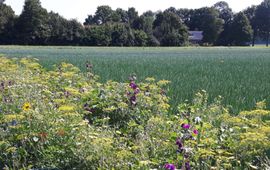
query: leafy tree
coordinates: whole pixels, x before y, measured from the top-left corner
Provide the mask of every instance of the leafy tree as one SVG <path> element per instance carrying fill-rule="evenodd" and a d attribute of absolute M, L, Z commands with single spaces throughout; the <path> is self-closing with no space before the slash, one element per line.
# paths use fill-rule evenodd
<path fill-rule="evenodd" d="M 244 13 L 243 12 L 239 12 L 241 13 L 236 14 L 233 21 L 232 22 L 231 27 L 231 31 L 230 29 L 231 35 L 232 45 L 241 46 L 246 45 L 250 42 L 252 35 L 252 28 L 248 19 Z"/>
<path fill-rule="evenodd" d="M 147 45 L 150 46 L 160 46 L 160 43 L 158 39 L 152 34 L 153 35 L 148 35 Z"/>
<path fill-rule="evenodd" d="M 170 12 L 176 14 L 177 14 L 177 11 L 175 7 L 170 7 L 163 12 Z"/>
<path fill-rule="evenodd" d="M 112 16 L 112 22 L 121 22 L 121 15 L 115 11 L 113 11 Z"/>
<path fill-rule="evenodd" d="M 155 15 L 155 13 L 150 10 L 147 11 L 142 14 L 143 17 L 154 17 Z"/>
<path fill-rule="evenodd" d="M 111 43 L 112 46 L 125 46 L 127 44 L 129 36 L 127 35 L 129 34 L 128 29 L 127 29 L 125 24 L 116 24 L 114 25 L 113 26 L 113 27 L 111 35 L 112 42 Z"/>
<path fill-rule="evenodd" d="M 265 36 L 266 42 L 266 46 L 269 46 L 270 27 L 270 0 L 264 0 L 257 8 L 255 14 L 255 18 L 256 22 L 258 25 L 258 29 L 261 34 Z"/>
<path fill-rule="evenodd" d="M 124 10 L 120 8 L 117 8 L 115 12 L 120 16 L 120 22 L 124 23 L 128 23 L 128 19 L 129 21 L 128 17 L 129 19 L 127 11 Z"/>
<path fill-rule="evenodd" d="M 0 5 L 0 44 L 10 43 L 11 41 L 12 38 L 13 40 L 12 33 L 15 17 L 15 14 L 11 7 L 9 6 L 8 6 L 2 2 Z"/>
<path fill-rule="evenodd" d="M 147 44 L 148 38 L 147 34 L 143 31 L 141 30 L 134 30 L 134 35 L 135 41 L 134 39 L 135 43 L 134 41 L 135 44 L 133 45 L 138 46 L 145 46 Z"/>
<path fill-rule="evenodd" d="M 49 28 L 47 24 L 48 20 L 48 15 L 46 9 L 42 8 L 41 4 L 39 0 L 26 0 L 25 3 L 23 10 L 21 14 L 18 19 L 18 21 L 16 25 L 16 31 L 18 34 L 18 43 L 23 44 L 44 44 L 44 42 L 48 39 L 50 35 Z"/>
<path fill-rule="evenodd" d="M 245 15 L 246 15 L 252 27 L 253 31 L 252 42 L 252 46 L 254 46 L 255 40 L 257 36 L 258 32 L 257 23 L 256 24 L 255 14 L 257 6 L 253 5 L 254 6 L 249 7 L 243 11 Z"/>
<path fill-rule="evenodd" d="M 175 14 L 171 12 L 161 12 L 156 15 L 156 18 L 153 24 L 154 30 L 154 34 L 163 46 L 176 46 L 183 45 L 187 42 L 188 36 L 187 30 L 186 26 L 182 24 L 181 19 Z"/>
<path fill-rule="evenodd" d="M 77 20 L 73 19 L 66 22 L 66 24 L 67 32 L 65 36 L 64 35 L 65 40 L 67 43 L 68 44 L 73 45 L 77 45 L 81 44 L 81 42 L 84 36 L 84 30 L 82 25 Z"/>
<path fill-rule="evenodd" d="M 231 21 L 233 17 L 233 13 L 231 8 L 230 8 L 228 3 L 224 1 L 219 1 L 221 2 L 217 2 L 216 5 L 215 3 L 213 7 L 219 12 L 219 17 L 224 20 L 224 22 L 225 24 Z"/>
<path fill-rule="evenodd" d="M 196 9 L 192 15 L 190 19 L 191 20 L 190 23 L 189 28 L 190 26 L 190 30 L 199 30 L 203 31 L 203 42 L 206 43 L 211 44 L 215 44 L 219 36 L 223 29 L 223 20 L 219 18 L 219 14 L 217 10 L 213 8 L 203 7 L 205 8 Z"/>
<path fill-rule="evenodd" d="M 154 34 L 153 29 L 153 23 L 155 19 L 153 15 L 143 15 L 141 16 L 143 19 L 143 28 L 142 30 L 146 33 L 148 38 L 147 39 L 147 44 L 153 46 L 155 46 L 159 44 L 158 42 L 157 44 L 158 40 L 154 37 L 153 32 Z"/>
<path fill-rule="evenodd" d="M 134 20 L 132 24 L 132 28 L 136 30 L 143 30 L 144 24 L 144 17 L 142 16 L 140 17 L 139 17 L 135 19 Z"/>
<path fill-rule="evenodd" d="M 128 16 L 128 20 L 131 26 L 133 23 L 133 21 L 139 17 L 138 14 L 138 13 L 134 7 L 130 8 L 129 8 L 127 12 Z"/>
<path fill-rule="evenodd" d="M 98 46 L 109 46 L 111 43 L 111 27 L 109 25 L 105 24 L 104 25 L 96 26 L 86 27 L 85 30 L 86 37 L 84 43 L 84 44 Z M 88 40 L 90 41 L 87 41 Z"/>
<path fill-rule="evenodd" d="M 91 25 L 96 24 L 96 23 L 95 19 L 93 15 L 88 15 L 88 17 L 86 18 L 84 23 L 82 24 L 87 25 Z"/>
<path fill-rule="evenodd" d="M 68 20 L 64 18 L 58 14 L 53 12 L 50 12 L 48 15 L 48 24 L 50 31 L 50 37 L 48 43 L 48 44 L 57 45 L 80 45 L 84 37 L 84 30 L 83 26 L 77 21 L 75 20 Z"/>
<path fill-rule="evenodd" d="M 183 23 L 189 27 L 190 23 L 190 20 L 194 10 L 190 9 L 178 9 L 176 12 L 177 14 L 181 19 Z"/>
<path fill-rule="evenodd" d="M 233 18 L 233 13 L 231 8 L 230 8 L 228 3 L 224 1 L 220 1 L 213 5 L 213 8 L 217 10 L 219 14 L 219 18 L 220 18 L 224 21 L 223 30 L 218 37 L 218 39 L 216 43 L 218 45 L 228 45 L 230 42 L 230 25 Z"/>
<path fill-rule="evenodd" d="M 48 15 L 48 23 L 50 30 L 50 35 L 49 44 L 58 45 L 63 45 L 64 43 L 64 37 L 67 33 L 67 29 L 66 26 L 68 21 L 64 18 L 59 15 L 59 14 L 52 12 L 51 11 Z"/>
<path fill-rule="evenodd" d="M 232 21 L 227 22 L 229 23 L 224 24 L 222 32 L 220 33 L 216 42 L 215 45 L 219 45 L 226 46 L 231 45 L 231 27 Z"/>
<path fill-rule="evenodd" d="M 112 21 L 113 11 L 114 10 L 110 9 L 112 8 L 106 5 L 102 6 L 97 7 L 97 10 L 95 14 L 94 19 L 96 23 L 97 24 L 99 25 L 104 24 L 108 22 Z"/>

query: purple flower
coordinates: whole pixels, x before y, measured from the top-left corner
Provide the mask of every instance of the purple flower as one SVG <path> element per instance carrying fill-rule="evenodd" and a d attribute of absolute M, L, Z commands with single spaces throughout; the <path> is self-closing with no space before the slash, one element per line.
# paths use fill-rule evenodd
<path fill-rule="evenodd" d="M 179 137 L 176 141 L 176 145 L 178 145 L 178 150 L 177 151 L 178 153 L 182 153 L 184 149 L 183 148 L 183 144 L 180 138 Z"/>
<path fill-rule="evenodd" d="M 130 98 L 130 102 L 135 105 L 136 103 L 136 96 L 135 95 Z"/>
<path fill-rule="evenodd" d="M 138 94 L 140 91 L 139 87 L 138 89 L 137 87 L 134 92 L 134 94 Z"/>
<path fill-rule="evenodd" d="M 181 139 L 178 138 L 176 141 L 176 145 L 180 146 L 178 147 L 180 148 L 184 147 L 183 146 Z"/>
<path fill-rule="evenodd" d="M 190 125 L 188 124 L 182 124 L 181 127 L 185 129 L 189 129 L 190 127 Z"/>
<path fill-rule="evenodd" d="M 84 106 L 84 110 L 88 111 L 89 112 L 94 113 L 96 110 L 94 108 L 90 108 L 89 104 L 85 103 Z"/>
<path fill-rule="evenodd" d="M 68 97 L 72 94 L 68 91 L 65 91 L 64 94 L 65 97 Z"/>
<path fill-rule="evenodd" d="M 1 91 L 5 89 L 5 85 L 4 82 L 1 82 L 0 85 L 0 89 Z"/>
<path fill-rule="evenodd" d="M 137 90 L 137 86 L 133 80 L 130 84 L 129 84 L 131 88 L 135 90 L 136 88 Z"/>
<path fill-rule="evenodd" d="M 90 70 L 94 67 L 93 66 L 88 60 L 86 63 L 86 67 L 89 71 Z"/>
<path fill-rule="evenodd" d="M 197 129 L 193 130 L 193 132 L 195 135 L 199 135 L 197 134 L 199 133 Z"/>
<path fill-rule="evenodd" d="M 191 169 L 190 164 L 189 162 L 185 162 L 185 168 L 186 170 L 190 170 Z"/>
<path fill-rule="evenodd" d="M 170 164 L 168 163 L 164 165 L 164 168 L 168 170 L 175 170 L 176 169 L 174 164 Z"/>
<path fill-rule="evenodd" d="M 17 121 L 16 120 L 12 120 L 11 125 L 12 126 L 16 126 L 17 125 Z"/>

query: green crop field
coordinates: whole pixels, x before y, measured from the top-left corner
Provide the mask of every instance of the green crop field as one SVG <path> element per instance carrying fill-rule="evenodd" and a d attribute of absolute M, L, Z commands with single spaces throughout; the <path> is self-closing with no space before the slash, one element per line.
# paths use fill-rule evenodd
<path fill-rule="evenodd" d="M 90 60 L 94 67 L 94 73 L 100 76 L 100 81 L 113 80 L 127 82 L 130 74 L 135 73 L 139 80 L 149 77 L 153 77 L 157 79 L 164 79 L 172 81 L 168 88 L 168 93 L 171 99 L 173 106 L 186 100 L 191 100 L 196 92 L 203 89 L 208 92 L 211 100 L 220 95 L 224 97 L 224 104 L 233 106 L 235 111 L 254 108 L 256 102 L 266 99 L 268 106 L 270 102 L 270 49 L 261 47 L 251 48 L 159 48 L 133 48 L 119 47 L 115 48 L 97 47 L 49 47 L 15 46 L 0 46 L 0 54 L 12 57 L 23 57 L 30 56 L 40 59 L 40 63 L 49 69 L 54 65 L 62 61 L 70 62 L 85 71 L 85 62 Z"/>

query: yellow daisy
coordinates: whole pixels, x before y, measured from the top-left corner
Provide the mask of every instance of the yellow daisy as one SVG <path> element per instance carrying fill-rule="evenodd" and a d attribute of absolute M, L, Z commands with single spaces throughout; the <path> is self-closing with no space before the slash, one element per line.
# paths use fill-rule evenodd
<path fill-rule="evenodd" d="M 24 103 L 23 108 L 24 111 L 26 111 L 30 110 L 31 106 L 30 103 L 26 102 L 28 103 Z"/>

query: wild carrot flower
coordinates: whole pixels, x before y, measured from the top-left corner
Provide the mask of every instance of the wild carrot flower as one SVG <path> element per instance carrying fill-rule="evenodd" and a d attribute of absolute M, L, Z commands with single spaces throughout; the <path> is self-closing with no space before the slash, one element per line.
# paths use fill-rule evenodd
<path fill-rule="evenodd" d="M 195 123 L 197 123 L 197 124 L 201 122 L 201 118 L 200 117 L 196 117 L 195 119 Z"/>
<path fill-rule="evenodd" d="M 26 111 L 30 110 L 31 106 L 30 103 L 26 102 L 28 103 L 24 103 L 23 108 L 24 111 Z"/>
<path fill-rule="evenodd" d="M 168 163 L 164 165 L 164 168 L 168 170 L 175 170 L 176 169 L 174 164 L 170 164 Z"/>

